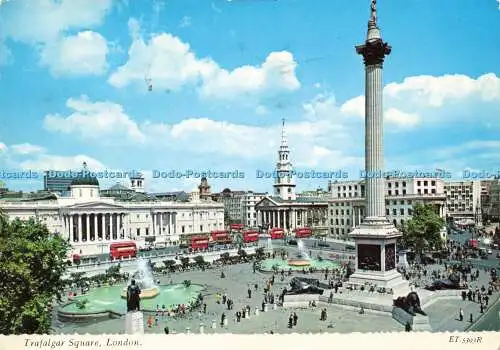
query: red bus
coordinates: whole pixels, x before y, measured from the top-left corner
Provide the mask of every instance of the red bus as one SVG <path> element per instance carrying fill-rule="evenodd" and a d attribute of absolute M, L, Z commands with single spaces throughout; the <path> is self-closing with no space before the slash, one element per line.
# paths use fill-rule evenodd
<path fill-rule="evenodd" d="M 228 244 L 232 242 L 232 240 L 230 236 L 229 231 L 212 231 L 211 233 L 211 237 L 213 241 L 213 242 L 221 244 Z"/>
<path fill-rule="evenodd" d="M 468 243 L 469 247 L 474 248 L 472 249 L 477 249 L 478 247 L 478 240 L 474 239 L 470 239 Z"/>
<path fill-rule="evenodd" d="M 255 242 L 259 240 L 259 232 L 256 230 L 248 230 L 243 232 L 243 242 L 246 243 Z"/>
<path fill-rule="evenodd" d="M 137 247 L 135 242 L 118 242 L 116 243 L 111 243 L 110 248 L 110 258 L 113 259 L 118 259 L 131 257 L 134 258 L 137 256 Z"/>
<path fill-rule="evenodd" d="M 299 228 L 295 229 L 295 238 L 307 238 L 311 236 L 312 236 L 312 230 L 309 228 Z"/>
<path fill-rule="evenodd" d="M 191 242 L 190 246 L 192 249 L 199 250 L 203 250 L 208 249 L 209 245 L 209 238 L 206 236 L 194 236 L 192 237 L 191 238 Z"/>
<path fill-rule="evenodd" d="M 231 224 L 230 226 L 230 230 L 238 231 L 243 229 L 244 228 L 244 224 Z"/>
<path fill-rule="evenodd" d="M 274 228 L 270 230 L 270 235 L 271 239 L 284 239 L 284 229 L 280 228 Z"/>

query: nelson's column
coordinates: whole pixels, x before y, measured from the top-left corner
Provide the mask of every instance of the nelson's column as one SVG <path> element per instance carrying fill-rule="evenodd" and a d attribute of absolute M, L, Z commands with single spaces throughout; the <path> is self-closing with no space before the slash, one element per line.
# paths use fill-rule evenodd
<path fill-rule="evenodd" d="M 383 41 L 377 23 L 376 0 L 371 1 L 371 17 L 368 23 L 367 37 L 363 45 L 356 46 L 356 52 L 363 56 L 365 68 L 365 124 L 366 216 L 362 224 L 354 229 L 350 234 L 356 244 L 356 271 L 349 279 L 349 284 L 360 285 L 371 285 L 392 290 L 394 297 L 407 294 L 410 290 L 408 281 L 404 280 L 401 275 L 396 269 L 396 240 L 403 235 L 386 219 L 385 204 L 385 187 L 383 151 L 383 127 L 382 70 L 385 56 L 390 54 L 391 48 L 387 43 Z"/>

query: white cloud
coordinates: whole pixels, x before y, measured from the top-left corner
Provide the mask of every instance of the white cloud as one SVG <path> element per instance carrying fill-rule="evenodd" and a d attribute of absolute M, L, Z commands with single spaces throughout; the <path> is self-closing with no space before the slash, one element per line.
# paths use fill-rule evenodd
<path fill-rule="evenodd" d="M 364 118 L 365 112 L 365 97 L 363 96 L 358 96 L 356 97 L 351 99 L 342 104 L 341 108 L 341 112 L 347 115 L 350 115 L 359 117 Z"/>
<path fill-rule="evenodd" d="M 390 108 L 385 111 L 384 116 L 384 120 L 390 123 L 403 127 L 413 127 L 419 123 L 419 116 L 414 113 L 406 113 L 394 108 Z"/>
<path fill-rule="evenodd" d="M 445 102 L 462 100 L 466 98 L 475 96 L 481 100 L 487 102 L 496 100 L 500 100 L 500 79 L 493 73 L 487 73 L 475 79 L 461 74 L 437 76 L 416 76 L 405 78 L 402 83 L 390 83 L 384 88 L 384 92 L 389 98 L 409 100 L 409 102 L 420 104 L 433 107 L 441 107 Z"/>
<path fill-rule="evenodd" d="M 27 169 L 40 171 L 51 170 L 60 170 L 81 169 L 84 162 L 86 162 L 89 169 L 93 171 L 105 170 L 107 167 L 99 161 L 91 157 L 84 155 L 68 156 L 64 156 L 45 154 L 39 156 L 29 160 L 24 161 L 20 163 L 21 169 Z"/>
<path fill-rule="evenodd" d="M 44 126 L 48 131 L 59 132 L 65 134 L 76 134 L 84 138 L 93 139 L 98 139 L 102 137 L 109 137 L 115 135 L 118 137 L 124 137 L 128 140 L 132 139 L 138 142 L 144 141 L 144 136 L 140 131 L 138 125 L 125 114 L 121 105 L 109 102 L 91 102 L 85 95 L 77 99 L 69 99 L 66 104 L 68 108 L 72 109 L 73 113 L 66 117 L 58 114 L 53 114 L 45 116 L 44 121 Z"/>
<path fill-rule="evenodd" d="M 292 91 L 299 88 L 300 84 L 295 74 L 296 64 L 292 54 L 286 51 L 270 53 L 264 62 L 259 66 L 242 66 L 230 71 L 222 68 L 212 58 L 198 58 L 190 46 L 179 38 L 167 33 L 155 35 L 146 43 L 139 35 L 139 29 L 137 20 L 130 20 L 129 26 L 133 39 L 129 52 L 128 61 L 111 75 L 108 81 L 111 85 L 120 88 L 133 84 L 139 84 L 143 87 L 146 76 L 152 80 L 153 89 L 167 90 L 178 90 L 188 85 L 199 87 L 200 94 L 205 97 L 225 99 L 231 99 L 242 96 L 254 96 L 264 93 L 272 93 L 284 91 Z"/>
<path fill-rule="evenodd" d="M 41 63 L 48 66 L 55 72 L 59 74 L 65 73 L 78 74 L 98 74 L 104 71 L 107 49 L 102 47 L 107 43 L 99 34 L 87 31 L 83 31 L 74 36 L 65 36 L 68 32 L 84 28 L 87 30 L 100 25 L 112 6 L 112 0 L 89 1 L 85 0 L 38 0 L 33 2 L 29 1 L 15 1 L 9 4 L 0 15 L 0 21 L 2 25 L 2 36 L 20 42 L 33 45 L 40 50 Z"/>
<path fill-rule="evenodd" d="M 12 145 L 11 148 L 14 153 L 22 155 L 26 155 L 40 153 L 45 152 L 45 148 L 41 146 L 35 145 L 28 143 L 24 143 L 22 144 Z"/>
<path fill-rule="evenodd" d="M 107 69 L 107 63 L 106 59 L 108 52 L 108 45 L 106 39 L 98 33 L 91 31 L 85 31 L 73 36 L 64 37 L 59 40 L 44 46 L 41 52 L 41 63 L 49 67 L 52 74 L 56 76 L 65 75 L 102 75 Z"/>
<path fill-rule="evenodd" d="M 264 115 L 269 114 L 269 110 L 264 106 L 262 105 L 260 105 L 255 108 L 255 113 L 258 115 Z"/>
<path fill-rule="evenodd" d="M 0 152 L 4 152 L 8 150 L 6 149 L 8 149 L 6 144 L 1 142 L 0 143 Z"/>

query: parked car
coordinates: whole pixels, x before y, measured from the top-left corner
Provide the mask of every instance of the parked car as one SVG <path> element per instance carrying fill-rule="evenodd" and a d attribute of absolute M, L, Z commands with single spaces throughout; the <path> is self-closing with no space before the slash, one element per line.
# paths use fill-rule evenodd
<path fill-rule="evenodd" d="M 350 251 L 355 250 L 356 250 L 356 247 L 355 246 L 347 245 L 345 249 L 348 250 L 352 250 Z"/>
<path fill-rule="evenodd" d="M 325 242 L 321 241 L 318 243 L 319 248 L 320 247 L 329 247 L 329 244 Z"/>
<path fill-rule="evenodd" d="M 290 245 L 297 245 L 297 241 L 295 240 L 289 240 L 288 243 Z"/>

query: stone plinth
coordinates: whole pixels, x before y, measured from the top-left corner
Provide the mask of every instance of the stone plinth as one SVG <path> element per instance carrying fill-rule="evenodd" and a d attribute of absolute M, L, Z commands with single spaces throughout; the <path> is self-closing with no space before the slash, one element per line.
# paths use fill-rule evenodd
<path fill-rule="evenodd" d="M 125 315 L 125 333 L 128 334 L 144 334 L 144 320 L 143 313 L 139 311 L 135 311 L 137 312 L 130 312 Z"/>
<path fill-rule="evenodd" d="M 432 331 L 429 321 L 429 317 L 423 315 L 417 314 L 413 316 L 404 310 L 400 308 L 394 307 L 392 314 L 394 319 L 404 326 L 408 323 L 412 326 L 412 331 Z"/>
<path fill-rule="evenodd" d="M 355 229 L 350 234 L 355 241 L 356 245 L 356 265 L 354 274 L 349 277 L 349 284 L 353 285 L 362 286 L 366 289 L 370 287 L 390 289 L 394 298 L 401 296 L 405 296 L 411 291 L 409 284 L 396 269 L 396 241 L 402 234 L 391 224 L 382 218 L 379 220 L 369 220 Z M 377 265 L 377 268 L 367 268 L 363 263 L 366 258 L 372 261 Z"/>

